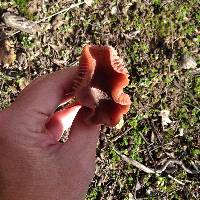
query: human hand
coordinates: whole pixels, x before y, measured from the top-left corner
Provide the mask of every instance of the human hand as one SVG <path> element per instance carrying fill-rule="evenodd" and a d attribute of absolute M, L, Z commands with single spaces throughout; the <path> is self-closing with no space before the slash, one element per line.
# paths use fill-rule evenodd
<path fill-rule="evenodd" d="M 85 125 L 84 120 L 87 111 L 83 109 L 80 105 L 73 106 L 54 114 L 55 110 L 63 99 L 65 94 L 70 93 L 73 80 L 77 72 L 77 68 L 69 68 L 37 79 L 24 89 L 14 103 L 7 109 L 0 113 L 0 199 L 3 200 L 57 200 L 75 200 L 84 199 L 86 193 L 90 182 L 94 173 L 95 163 L 96 146 L 99 135 L 99 125 Z M 70 126 L 75 116 L 76 116 L 71 129 L 69 138 L 65 144 L 57 142 L 65 129 Z"/>

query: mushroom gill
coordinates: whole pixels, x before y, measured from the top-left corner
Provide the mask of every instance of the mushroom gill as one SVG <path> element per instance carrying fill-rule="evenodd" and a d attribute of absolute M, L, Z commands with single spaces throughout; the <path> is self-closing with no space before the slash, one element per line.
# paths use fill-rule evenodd
<path fill-rule="evenodd" d="M 128 76 L 128 72 L 124 65 L 123 61 L 118 56 L 116 51 L 112 47 L 108 46 L 86 45 L 83 50 L 80 58 L 79 65 L 78 75 L 74 82 L 73 89 L 75 96 L 82 105 L 86 107 L 90 110 L 89 114 L 86 118 L 87 121 L 96 124 L 104 124 L 110 126 L 114 126 L 118 124 L 124 114 L 128 112 L 131 102 L 130 97 L 122 91 L 128 85 L 129 81 Z"/>

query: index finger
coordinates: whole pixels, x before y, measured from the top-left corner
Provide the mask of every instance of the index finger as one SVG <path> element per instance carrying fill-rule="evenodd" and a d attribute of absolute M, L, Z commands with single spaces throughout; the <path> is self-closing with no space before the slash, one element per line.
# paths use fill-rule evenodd
<path fill-rule="evenodd" d="M 26 110 L 26 112 L 36 112 L 41 113 L 47 116 L 50 116 L 55 110 L 65 96 L 66 94 L 70 94 L 72 91 L 72 84 L 77 72 L 77 67 L 70 67 L 72 68 L 67 68 L 63 70 L 55 72 L 49 75 L 41 77 L 32 82 L 28 87 L 24 89 L 16 100 L 13 106 L 18 108 L 16 109 Z"/>

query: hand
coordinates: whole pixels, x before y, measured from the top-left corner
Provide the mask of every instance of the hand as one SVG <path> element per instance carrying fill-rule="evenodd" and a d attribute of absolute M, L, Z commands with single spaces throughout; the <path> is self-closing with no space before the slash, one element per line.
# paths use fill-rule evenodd
<path fill-rule="evenodd" d="M 22 91 L 20 95 L 14 103 L 7 109 L 0 113 L 0 200 L 75 200 L 84 199 L 90 182 L 94 173 L 95 165 L 96 144 L 98 140 L 100 127 L 96 125 L 86 125 L 84 122 L 86 111 L 79 105 L 67 108 L 54 114 L 55 110 L 66 95 L 71 92 L 72 83 L 77 72 L 77 68 L 68 68 L 66 69 L 37 79 Z M 69 138 L 65 144 L 58 143 L 58 141 L 64 131 L 72 122 L 75 116 L 76 117 L 71 128 Z"/>

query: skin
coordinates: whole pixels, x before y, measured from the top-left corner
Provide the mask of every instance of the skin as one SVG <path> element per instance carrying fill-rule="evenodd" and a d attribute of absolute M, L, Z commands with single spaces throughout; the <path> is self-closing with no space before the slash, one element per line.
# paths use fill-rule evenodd
<path fill-rule="evenodd" d="M 94 173 L 95 165 L 96 147 L 99 135 L 100 125 L 86 125 L 83 120 L 88 113 L 79 105 L 69 107 L 58 113 L 54 113 L 59 104 L 65 99 L 65 101 L 70 99 L 69 95 L 65 96 L 71 92 L 72 83 L 77 72 L 77 68 L 68 68 L 66 69 L 37 79 L 24 89 L 14 103 L 8 108 L 0 113 L 0 200 L 47 200 L 75 200 L 84 199 L 89 185 Z M 64 130 L 71 126 L 72 120 L 73 122 L 68 141 L 64 144 L 60 144 L 58 141 Z"/>

